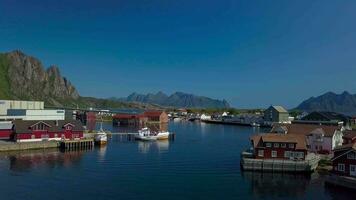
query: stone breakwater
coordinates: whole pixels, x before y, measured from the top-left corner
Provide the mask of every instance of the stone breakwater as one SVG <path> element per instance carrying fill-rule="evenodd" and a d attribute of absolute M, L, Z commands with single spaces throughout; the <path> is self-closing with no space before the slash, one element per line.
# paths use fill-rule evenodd
<path fill-rule="evenodd" d="M 58 148 L 60 144 L 59 142 L 53 141 L 48 141 L 44 142 L 25 142 L 21 143 L 11 142 L 1 142 L 0 145 L 0 152 L 9 151 L 29 150 L 34 149 L 41 149 L 54 148 Z"/>

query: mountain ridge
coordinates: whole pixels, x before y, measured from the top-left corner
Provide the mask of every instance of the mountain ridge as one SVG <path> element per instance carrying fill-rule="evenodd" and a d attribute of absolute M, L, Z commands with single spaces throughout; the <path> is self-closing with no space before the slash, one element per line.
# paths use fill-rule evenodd
<path fill-rule="evenodd" d="M 346 91 L 343 92 L 339 94 L 337 94 L 333 92 L 327 92 L 319 96 L 315 97 L 311 97 L 299 104 L 296 108 L 298 110 L 310 112 L 313 111 L 327 111 L 340 113 L 348 115 L 356 115 L 356 94 L 352 94 Z"/>
<path fill-rule="evenodd" d="M 46 69 L 43 65 L 40 60 L 34 57 L 27 55 L 19 50 L 15 50 L 10 52 L 0 53 L 0 99 L 17 100 L 35 100 L 44 101 L 48 107 L 69 107 L 74 108 L 79 107 L 114 108 L 122 108 L 161 109 L 168 103 L 164 102 L 170 97 L 162 92 L 156 94 L 142 95 L 135 93 L 131 94 L 130 99 L 134 99 L 137 101 L 126 101 L 122 99 L 104 99 L 92 97 L 85 97 L 81 96 L 74 86 L 66 77 L 62 76 L 59 67 L 55 65 L 51 65 Z M 170 106 L 174 101 L 180 100 L 179 107 L 185 107 L 185 105 L 199 105 L 196 100 L 198 99 L 206 105 L 213 105 L 219 100 L 215 100 L 205 97 L 201 97 L 190 94 L 180 93 L 175 93 L 170 99 Z M 216 105 L 229 105 L 225 100 L 221 103 Z M 182 96 L 186 99 L 181 100 Z"/>
<path fill-rule="evenodd" d="M 120 98 L 121 101 L 129 102 L 133 102 L 148 103 L 155 104 L 163 106 L 175 107 L 190 108 L 228 108 L 230 107 L 229 103 L 225 100 L 221 100 L 213 99 L 208 97 L 191 94 L 180 92 L 176 92 L 170 95 L 165 94 L 161 90 L 155 94 L 151 93 L 144 94 L 140 94 L 135 92 L 129 95 L 125 98 Z"/>

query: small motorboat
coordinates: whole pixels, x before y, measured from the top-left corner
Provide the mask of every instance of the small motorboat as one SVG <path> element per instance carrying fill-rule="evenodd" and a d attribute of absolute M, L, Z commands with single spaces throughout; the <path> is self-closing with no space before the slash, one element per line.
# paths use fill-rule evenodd
<path fill-rule="evenodd" d="M 139 130 L 137 136 L 136 134 L 135 139 L 149 141 L 160 140 L 164 140 L 169 139 L 169 135 L 170 133 L 168 131 L 162 132 L 161 131 L 157 132 L 151 132 L 149 128 L 142 128 L 144 129 Z"/>
<path fill-rule="evenodd" d="M 102 145 L 107 143 L 107 133 L 103 130 L 102 126 L 102 122 L 101 121 L 101 126 L 100 130 L 96 133 L 95 132 L 94 139 L 96 144 Z"/>

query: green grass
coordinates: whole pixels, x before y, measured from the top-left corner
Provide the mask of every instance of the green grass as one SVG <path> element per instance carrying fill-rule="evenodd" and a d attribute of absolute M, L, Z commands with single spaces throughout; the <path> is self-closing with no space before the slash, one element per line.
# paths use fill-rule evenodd
<path fill-rule="evenodd" d="M 8 73 L 8 61 L 5 55 L 4 54 L 0 54 L 0 99 L 7 99 L 11 98 L 10 86 L 9 82 Z"/>

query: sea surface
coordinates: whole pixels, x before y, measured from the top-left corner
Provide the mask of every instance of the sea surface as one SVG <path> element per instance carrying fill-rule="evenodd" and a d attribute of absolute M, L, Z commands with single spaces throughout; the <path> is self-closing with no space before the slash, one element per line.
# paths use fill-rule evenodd
<path fill-rule="evenodd" d="M 173 141 L 149 142 L 134 141 L 123 135 L 114 135 L 110 138 L 107 146 L 86 151 L 62 152 L 55 149 L 5 153 L 0 153 L 0 199 L 22 200 L 49 199 L 80 199 L 84 200 L 109 199 L 203 199 L 333 199 L 356 199 L 356 193 L 342 188 L 324 187 L 323 176 L 316 173 L 308 176 L 303 175 L 272 173 L 242 172 L 240 168 L 240 152 L 249 147 L 249 135 L 265 131 L 257 128 L 186 122 L 171 122 L 168 129 L 177 135 Z M 113 127 L 108 123 L 103 127 L 113 132 L 129 131 Z"/>

